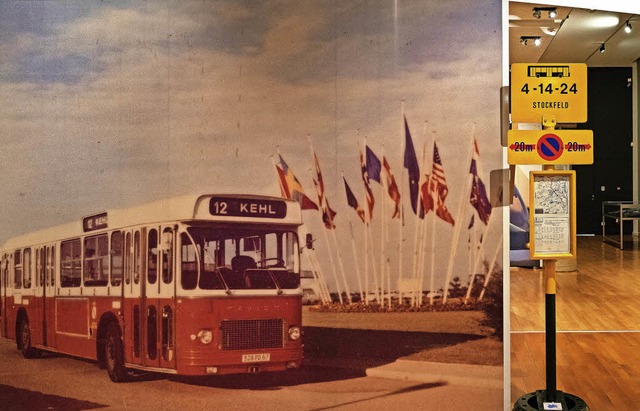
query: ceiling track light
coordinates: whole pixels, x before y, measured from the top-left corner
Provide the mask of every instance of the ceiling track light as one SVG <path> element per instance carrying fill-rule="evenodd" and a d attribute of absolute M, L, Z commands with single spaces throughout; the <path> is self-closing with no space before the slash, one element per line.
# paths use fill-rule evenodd
<path fill-rule="evenodd" d="M 548 12 L 548 15 L 549 19 L 555 19 L 557 16 L 557 8 L 555 7 L 536 7 L 534 8 L 533 9 L 533 15 L 536 19 L 540 19 L 542 15 L 543 10 L 544 11 Z"/>
<path fill-rule="evenodd" d="M 627 33 L 631 33 L 632 31 L 632 27 L 629 21 L 627 19 L 626 25 L 625 23 L 624 31 Z"/>
<path fill-rule="evenodd" d="M 531 41 L 532 41 L 535 46 L 540 46 L 541 44 L 541 37 L 539 36 L 521 36 L 520 38 L 520 42 L 521 44 L 526 46 L 530 40 Z"/>
<path fill-rule="evenodd" d="M 602 43 L 599 49 L 600 54 L 601 53 L 604 53 L 605 51 L 605 45 L 606 44 Z"/>

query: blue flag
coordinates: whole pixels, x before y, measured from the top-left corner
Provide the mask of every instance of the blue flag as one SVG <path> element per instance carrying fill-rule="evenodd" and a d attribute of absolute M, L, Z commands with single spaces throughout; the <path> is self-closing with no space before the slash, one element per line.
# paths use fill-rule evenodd
<path fill-rule="evenodd" d="M 381 170 L 381 163 L 373 151 L 366 145 L 366 167 L 368 178 L 373 180 L 379 183 L 381 182 L 380 176 Z"/>
<path fill-rule="evenodd" d="M 419 206 L 418 202 L 420 173 L 416 153 L 413 144 L 406 117 L 404 117 L 405 131 L 405 136 L 406 140 L 405 144 L 404 161 L 404 167 L 408 169 L 409 186 L 411 205 L 414 213 L 418 214 L 417 206 Z M 424 211 L 422 207 L 420 207 L 420 217 L 424 217 Z"/>

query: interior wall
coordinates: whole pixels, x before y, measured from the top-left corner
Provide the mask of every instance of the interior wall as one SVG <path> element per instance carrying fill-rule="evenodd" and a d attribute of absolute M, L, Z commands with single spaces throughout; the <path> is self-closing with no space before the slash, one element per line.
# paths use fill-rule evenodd
<path fill-rule="evenodd" d="M 639 190 L 640 192 L 640 169 L 639 165 L 640 161 L 640 154 L 638 148 L 638 137 L 640 134 L 640 125 L 638 119 L 640 116 L 640 108 L 638 102 L 638 97 L 640 93 L 640 84 L 638 75 L 640 64 L 640 60 L 636 60 L 632 69 L 632 79 L 634 92 L 632 97 L 633 125 L 633 202 L 640 202 Z M 634 220 L 633 225 L 634 225 L 633 232 L 635 236 L 639 236 L 639 224 L 638 220 Z"/>

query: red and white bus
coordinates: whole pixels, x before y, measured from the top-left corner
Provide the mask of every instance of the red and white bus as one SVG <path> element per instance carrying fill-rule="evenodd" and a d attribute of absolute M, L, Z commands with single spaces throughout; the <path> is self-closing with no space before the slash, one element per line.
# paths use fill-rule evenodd
<path fill-rule="evenodd" d="M 0 333 L 6 338 L 14 339 L 25 357 L 30 358 L 44 350 L 97 360 L 115 382 L 126 380 L 131 369 L 186 375 L 225 374 L 284 370 L 299 367 L 302 361 L 300 263 L 299 233 L 302 225 L 300 207 L 296 202 L 279 198 L 242 195 L 203 195 L 170 199 L 128 209 L 108 211 L 85 217 L 78 222 L 20 236 L 7 241 L 0 250 Z"/>

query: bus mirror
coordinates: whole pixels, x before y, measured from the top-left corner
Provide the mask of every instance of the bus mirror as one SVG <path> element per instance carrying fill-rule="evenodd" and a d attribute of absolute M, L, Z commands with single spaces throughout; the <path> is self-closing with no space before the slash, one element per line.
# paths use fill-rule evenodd
<path fill-rule="evenodd" d="M 307 233 L 306 236 L 306 248 L 311 249 L 313 249 L 313 240 L 314 242 L 313 236 L 311 233 Z"/>

